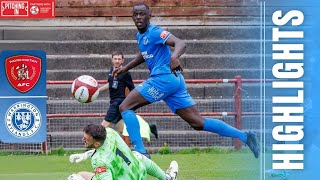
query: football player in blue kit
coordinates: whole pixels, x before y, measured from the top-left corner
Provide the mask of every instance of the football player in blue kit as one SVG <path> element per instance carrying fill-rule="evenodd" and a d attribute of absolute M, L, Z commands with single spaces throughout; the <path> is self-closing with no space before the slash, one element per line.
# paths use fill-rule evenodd
<path fill-rule="evenodd" d="M 127 126 L 127 130 L 129 134 L 131 141 L 134 145 L 135 150 L 149 157 L 151 156 L 147 153 L 142 141 L 139 130 L 139 124 L 135 114 L 135 110 L 148 104 L 163 100 L 175 114 L 177 114 L 193 128 L 196 130 L 202 130 L 219 134 L 220 135 L 234 138 L 238 138 L 249 146 L 255 157 L 258 158 L 260 151 L 259 145 L 257 141 L 254 131 L 244 132 L 237 129 L 220 120 L 209 118 L 203 118 L 195 106 L 195 103 L 190 95 L 188 94 L 184 78 L 180 71 L 183 71 L 178 58 L 185 52 L 186 46 L 184 42 L 169 32 L 156 25 L 150 24 L 151 13 L 148 6 L 143 3 L 138 3 L 133 8 L 132 18 L 138 30 L 136 37 L 140 51 L 133 60 L 124 66 L 114 69 L 113 74 L 116 75 L 124 73 L 142 63 L 146 63 L 150 72 L 150 77 L 145 81 L 139 85 L 132 91 L 129 94 L 121 104 L 119 108 L 122 116 Z M 170 47 L 174 47 L 174 50 L 171 54 Z"/>

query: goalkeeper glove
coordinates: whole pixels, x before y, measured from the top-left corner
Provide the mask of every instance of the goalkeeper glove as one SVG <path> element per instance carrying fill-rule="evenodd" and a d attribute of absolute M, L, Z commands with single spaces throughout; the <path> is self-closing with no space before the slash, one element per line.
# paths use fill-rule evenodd
<path fill-rule="evenodd" d="M 85 180 L 83 177 L 77 174 L 73 174 L 71 175 L 66 179 L 69 180 Z"/>
<path fill-rule="evenodd" d="M 80 154 L 74 154 L 70 155 L 69 160 L 71 163 L 75 163 L 74 162 L 78 163 L 83 161 L 87 159 L 93 155 L 95 151 L 94 149 L 92 150 L 90 150 L 84 153 Z"/>

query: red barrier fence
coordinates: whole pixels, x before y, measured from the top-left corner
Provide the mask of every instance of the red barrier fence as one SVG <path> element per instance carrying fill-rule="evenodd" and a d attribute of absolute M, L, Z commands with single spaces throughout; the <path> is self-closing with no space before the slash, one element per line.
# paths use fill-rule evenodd
<path fill-rule="evenodd" d="M 203 116 L 224 116 L 231 115 L 235 116 L 235 120 L 234 125 L 236 128 L 241 129 L 241 119 L 242 115 L 257 115 L 261 113 L 257 112 L 242 112 L 241 106 L 242 102 L 241 87 L 243 82 L 249 83 L 266 82 L 270 82 L 273 80 L 267 79 L 268 80 L 252 79 L 243 79 L 239 76 L 237 76 L 233 79 L 186 79 L 185 82 L 188 83 L 234 83 L 234 112 L 201 112 L 200 114 Z M 105 114 L 105 112 L 101 113 L 93 113 L 71 114 L 47 114 L 47 118 L 71 117 L 103 117 Z M 136 113 L 142 116 L 175 116 L 175 114 L 171 113 L 146 112 L 148 113 Z M 73 81 L 47 81 L 47 84 L 72 84 Z M 234 142 L 234 146 L 236 150 L 241 148 L 241 144 L 239 140 L 235 138 Z M 107 81 L 105 80 L 98 80 L 98 83 L 103 84 L 107 83 Z M 140 83 L 144 81 L 145 80 L 134 80 L 134 83 Z"/>
<path fill-rule="evenodd" d="M 239 78 L 241 82 L 261 82 L 270 82 L 273 80 L 269 79 L 264 80 L 256 79 L 242 79 L 241 76 L 236 76 L 235 79 L 185 79 L 185 82 L 188 83 L 224 83 L 237 83 L 237 78 Z M 72 84 L 73 81 L 69 80 L 61 81 L 55 81 L 49 80 L 48 79 L 47 84 Z M 107 83 L 107 80 L 97 80 L 99 84 L 103 84 Z M 141 83 L 145 80 L 133 80 L 134 83 Z"/>

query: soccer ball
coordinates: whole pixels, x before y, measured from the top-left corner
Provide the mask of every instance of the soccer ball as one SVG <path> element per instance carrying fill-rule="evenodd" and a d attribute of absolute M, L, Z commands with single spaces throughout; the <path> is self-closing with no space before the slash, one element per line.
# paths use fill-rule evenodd
<path fill-rule="evenodd" d="M 93 101 L 96 100 L 99 94 L 98 86 L 98 82 L 92 77 L 88 75 L 82 75 L 74 80 L 72 84 L 71 91 L 72 94 L 75 99 L 81 103 L 88 103 Z"/>

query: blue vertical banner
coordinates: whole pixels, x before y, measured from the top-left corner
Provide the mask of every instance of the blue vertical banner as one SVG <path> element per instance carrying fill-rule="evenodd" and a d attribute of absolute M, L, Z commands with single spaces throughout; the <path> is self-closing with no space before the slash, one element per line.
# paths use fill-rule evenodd
<path fill-rule="evenodd" d="M 266 92 L 266 94 L 271 94 L 270 100 L 272 104 L 270 108 L 265 111 L 272 113 L 272 118 L 265 123 L 271 125 L 271 133 L 267 135 L 271 142 L 263 142 L 266 146 L 270 145 L 270 157 L 267 152 L 265 158 L 266 158 L 265 165 L 273 175 L 287 179 L 320 179 L 319 169 L 320 159 L 320 78 L 319 74 L 320 70 L 320 2 L 316 0 L 267 0 L 264 7 L 265 9 L 264 14 L 265 22 L 264 26 L 265 56 L 266 61 L 271 62 L 269 67 L 264 68 L 272 70 L 264 73 L 270 73 L 273 78 L 271 92 Z M 265 177 L 269 176 L 265 173 Z"/>
<path fill-rule="evenodd" d="M 311 13 L 310 18 L 310 37 L 308 40 L 308 48 L 306 52 L 308 55 L 306 59 L 306 80 L 309 85 L 306 89 L 307 91 L 305 99 L 307 99 L 310 105 L 305 110 L 305 136 L 304 140 L 305 150 L 305 170 L 300 177 L 306 177 L 310 179 L 320 179 L 319 169 L 320 159 L 320 94 L 320 74 L 319 76 L 320 68 L 320 12 L 320 1 L 313 0 L 308 10 Z"/>
<path fill-rule="evenodd" d="M 46 141 L 46 53 L 38 50 L 6 50 L 1 52 L 0 57 L 0 135 L 0 140 L 5 143 L 40 143 Z"/>

